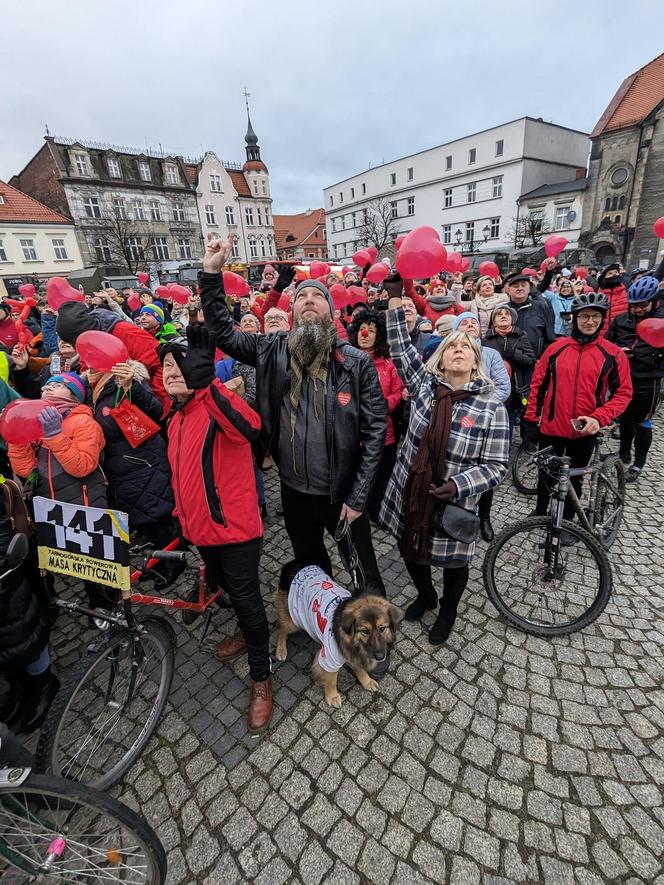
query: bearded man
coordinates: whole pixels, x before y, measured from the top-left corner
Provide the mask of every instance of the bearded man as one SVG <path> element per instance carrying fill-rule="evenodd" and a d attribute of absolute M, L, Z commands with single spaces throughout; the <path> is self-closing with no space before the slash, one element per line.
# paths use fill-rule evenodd
<path fill-rule="evenodd" d="M 258 463 L 271 454 L 279 470 L 285 524 L 296 559 L 316 563 L 331 575 L 331 565 L 323 539 L 325 530 L 333 534 L 340 519 L 349 522 L 369 592 L 386 595 L 372 545 L 367 505 L 381 457 L 386 433 L 386 404 L 372 359 L 366 354 L 337 339 L 332 299 L 326 286 L 315 280 L 304 280 L 295 291 L 292 329 L 259 336 L 246 334 L 236 329 L 227 308 L 221 271 L 232 249 L 232 237 L 227 241 L 212 238 L 208 243 L 200 278 L 201 300 L 206 324 L 216 335 L 217 346 L 227 355 L 256 368 L 256 409 L 263 425 L 254 450 Z"/>

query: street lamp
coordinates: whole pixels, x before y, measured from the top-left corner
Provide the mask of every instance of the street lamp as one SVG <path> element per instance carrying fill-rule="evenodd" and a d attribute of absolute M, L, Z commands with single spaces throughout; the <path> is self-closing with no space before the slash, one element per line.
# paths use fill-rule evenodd
<path fill-rule="evenodd" d="M 490 233 L 490 229 L 488 225 L 485 225 L 482 230 L 482 231 L 484 238 L 484 242 L 486 243 L 488 239 Z"/>
<path fill-rule="evenodd" d="M 463 236 L 461 229 L 457 229 L 455 233 L 455 239 L 457 247 L 461 245 L 462 236 Z"/>
<path fill-rule="evenodd" d="M 469 246 L 466 248 L 462 248 L 462 253 L 474 254 L 475 250 L 474 229 L 471 229 L 470 234 L 470 238 L 467 242 Z M 455 238 L 457 247 L 461 247 L 461 245 L 463 234 L 461 230 L 457 229 L 455 233 Z M 483 241 L 486 245 L 490 233 L 490 229 L 488 225 L 485 225 L 482 230 L 483 237 Z"/>

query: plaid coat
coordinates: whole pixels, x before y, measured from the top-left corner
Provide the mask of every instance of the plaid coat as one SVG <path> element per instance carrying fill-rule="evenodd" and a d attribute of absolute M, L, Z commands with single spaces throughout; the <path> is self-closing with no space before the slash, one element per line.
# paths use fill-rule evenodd
<path fill-rule="evenodd" d="M 480 495 L 500 483 L 507 473 L 509 449 L 509 425 L 506 411 L 494 394 L 493 386 L 477 378 L 465 386 L 476 395 L 453 404 L 452 421 L 443 481 L 453 479 L 459 490 L 457 503 L 474 511 Z M 403 492 L 422 437 L 430 421 L 435 388 L 441 382 L 426 370 L 421 357 L 411 343 L 402 309 L 387 311 L 387 334 L 391 357 L 411 396 L 410 420 L 406 436 L 400 448 L 395 466 L 388 484 L 379 515 L 379 524 L 399 539 L 404 529 Z M 443 535 L 431 533 L 430 538 L 430 559 L 432 563 L 470 562 L 476 544 L 465 545 Z"/>

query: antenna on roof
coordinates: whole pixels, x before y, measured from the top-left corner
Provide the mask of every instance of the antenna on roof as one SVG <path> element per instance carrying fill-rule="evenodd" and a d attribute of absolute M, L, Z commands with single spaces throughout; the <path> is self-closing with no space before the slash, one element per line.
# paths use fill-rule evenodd
<path fill-rule="evenodd" d="M 47 122 L 45 125 L 45 134 L 47 137 L 51 135 L 50 134 L 49 128 Z"/>

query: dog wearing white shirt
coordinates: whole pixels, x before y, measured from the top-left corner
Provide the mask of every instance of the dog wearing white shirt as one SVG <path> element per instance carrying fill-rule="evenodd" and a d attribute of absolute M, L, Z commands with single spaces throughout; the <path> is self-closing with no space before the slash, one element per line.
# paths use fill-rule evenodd
<path fill-rule="evenodd" d="M 379 685 L 370 675 L 388 660 L 389 651 L 394 643 L 398 626 L 403 616 L 400 610 L 380 595 L 364 595 L 354 596 L 330 577 L 319 566 L 290 562 L 283 567 L 275 598 L 278 620 L 276 657 L 280 662 L 287 659 L 287 636 L 302 630 L 322 645 L 313 665 L 315 678 L 322 684 L 327 704 L 339 708 L 343 700 L 337 688 L 337 674 L 345 662 L 353 669 L 361 685 L 368 691 L 376 691 Z"/>

